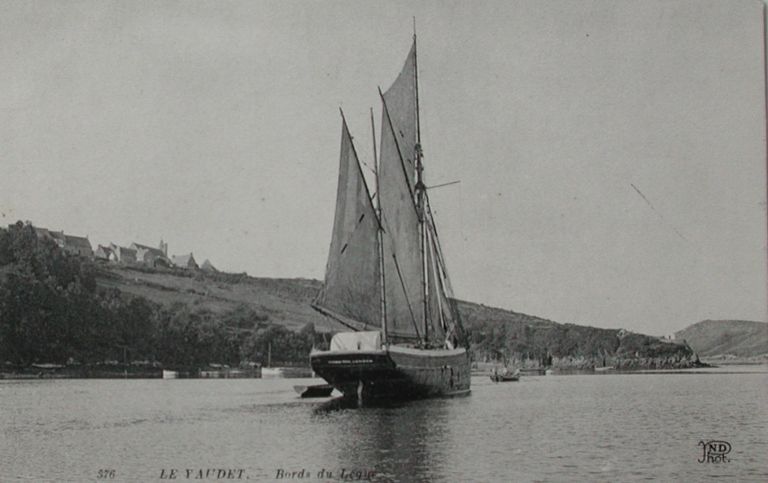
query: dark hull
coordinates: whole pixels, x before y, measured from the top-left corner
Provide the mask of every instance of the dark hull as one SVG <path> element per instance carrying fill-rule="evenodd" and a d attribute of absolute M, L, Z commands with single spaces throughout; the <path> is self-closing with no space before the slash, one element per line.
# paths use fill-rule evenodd
<path fill-rule="evenodd" d="M 512 382 L 519 381 L 520 376 L 518 375 L 491 375 L 490 377 L 493 382 Z"/>
<path fill-rule="evenodd" d="M 326 384 L 320 384 L 322 385 L 300 386 L 294 386 L 294 390 L 298 393 L 301 398 L 320 398 L 329 397 L 333 390 L 333 386 Z"/>
<path fill-rule="evenodd" d="M 469 356 L 465 350 L 424 350 L 394 347 L 384 350 L 354 351 L 322 351 L 314 352 L 310 355 L 312 370 L 341 392 L 345 398 L 357 398 L 365 401 L 380 400 L 402 400 L 460 395 L 470 393 L 470 365 Z"/>

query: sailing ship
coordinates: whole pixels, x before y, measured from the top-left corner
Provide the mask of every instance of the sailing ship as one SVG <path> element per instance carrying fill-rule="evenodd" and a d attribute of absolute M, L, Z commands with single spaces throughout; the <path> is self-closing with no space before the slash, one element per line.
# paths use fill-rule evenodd
<path fill-rule="evenodd" d="M 416 34 L 400 75 L 383 94 L 379 88 L 382 110 L 379 156 L 377 160 L 374 121 L 371 112 L 371 123 L 374 133 L 375 195 L 371 195 L 343 113 L 336 208 L 324 285 L 312 305 L 317 311 L 341 323 L 350 330 L 333 335 L 328 350 L 312 350 L 310 357 L 312 369 L 349 399 L 357 397 L 359 401 L 405 399 L 461 395 L 470 392 L 470 359 L 468 342 L 454 298 L 425 182 L 420 128 Z"/>

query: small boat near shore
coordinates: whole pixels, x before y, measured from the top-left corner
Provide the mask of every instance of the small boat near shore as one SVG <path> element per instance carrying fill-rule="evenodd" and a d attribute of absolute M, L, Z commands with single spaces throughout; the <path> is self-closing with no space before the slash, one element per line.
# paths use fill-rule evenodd
<path fill-rule="evenodd" d="M 498 383 L 499 382 L 512 382 L 519 381 L 520 377 L 520 372 L 521 371 L 517 370 L 513 372 L 506 371 L 502 373 L 497 373 L 495 372 L 490 375 L 490 379 L 494 382 Z"/>
<path fill-rule="evenodd" d="M 330 397 L 334 387 L 329 384 L 320 384 L 316 385 L 311 385 L 307 386 L 303 385 L 297 385 L 293 386 L 294 389 L 301 398 L 317 398 Z"/>

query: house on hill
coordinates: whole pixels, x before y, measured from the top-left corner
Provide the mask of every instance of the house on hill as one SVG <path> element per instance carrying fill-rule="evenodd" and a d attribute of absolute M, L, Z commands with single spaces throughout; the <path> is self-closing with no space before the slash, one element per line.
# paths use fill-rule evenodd
<path fill-rule="evenodd" d="M 111 262 L 118 263 L 126 265 L 135 265 L 137 262 L 136 251 L 132 249 L 116 245 L 111 242 L 109 248 L 111 252 L 108 256 L 108 258 Z"/>
<path fill-rule="evenodd" d="M 63 250 L 70 255 L 75 255 L 85 257 L 92 258 L 94 254 L 91 244 L 87 237 L 82 237 L 71 235 L 64 235 L 65 240 Z"/>
<path fill-rule="evenodd" d="M 174 266 L 185 269 L 198 269 L 199 267 L 194 258 L 193 253 L 182 255 L 174 255 L 172 258 L 172 262 Z"/>
<path fill-rule="evenodd" d="M 136 251 L 137 262 L 152 267 L 162 266 L 167 267 L 172 264 L 167 255 L 167 245 L 161 241 L 160 244 L 160 248 L 156 248 L 136 243 L 132 243 L 130 248 Z"/>
<path fill-rule="evenodd" d="M 201 270 L 208 272 L 212 272 L 214 273 L 219 271 L 212 265 L 212 263 L 207 259 L 206 259 L 201 266 Z"/>
<path fill-rule="evenodd" d="M 94 255 L 92 247 L 87 237 L 82 237 L 71 235 L 67 235 L 62 231 L 54 231 L 41 227 L 36 227 L 32 226 L 39 239 L 47 239 L 51 240 L 61 249 L 67 254 L 81 256 L 90 258 Z"/>
<path fill-rule="evenodd" d="M 45 239 L 52 240 L 59 248 L 63 249 L 65 242 L 65 236 L 63 231 L 58 231 L 58 232 L 46 229 L 47 228 L 37 227 L 33 226 L 34 231 L 39 239 Z"/>
<path fill-rule="evenodd" d="M 111 260 L 113 253 L 112 249 L 108 246 L 103 246 L 99 244 L 94 252 L 94 257 L 98 260 L 102 260 L 107 261 Z"/>

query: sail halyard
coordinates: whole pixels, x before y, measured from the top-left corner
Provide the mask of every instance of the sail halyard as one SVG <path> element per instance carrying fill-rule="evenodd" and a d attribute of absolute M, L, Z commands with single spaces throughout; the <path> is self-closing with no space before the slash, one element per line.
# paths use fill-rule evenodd
<path fill-rule="evenodd" d="M 370 326 L 377 327 L 381 324 L 381 310 L 379 297 L 371 297 L 372 293 L 379 294 L 381 290 L 379 236 L 382 226 L 373 204 L 354 145 L 342 112 L 342 128 L 336 208 L 324 286 L 313 304 L 317 310 L 357 330 L 369 330 Z"/>
<path fill-rule="evenodd" d="M 446 339 L 453 335 L 468 348 L 470 342 L 467 340 L 457 303 L 454 295 L 452 286 L 446 265 L 434 217 L 427 196 L 427 213 L 435 254 L 435 259 L 440 276 L 439 280 L 441 296 L 444 304 L 447 310 L 448 321 L 446 331 Z"/>

